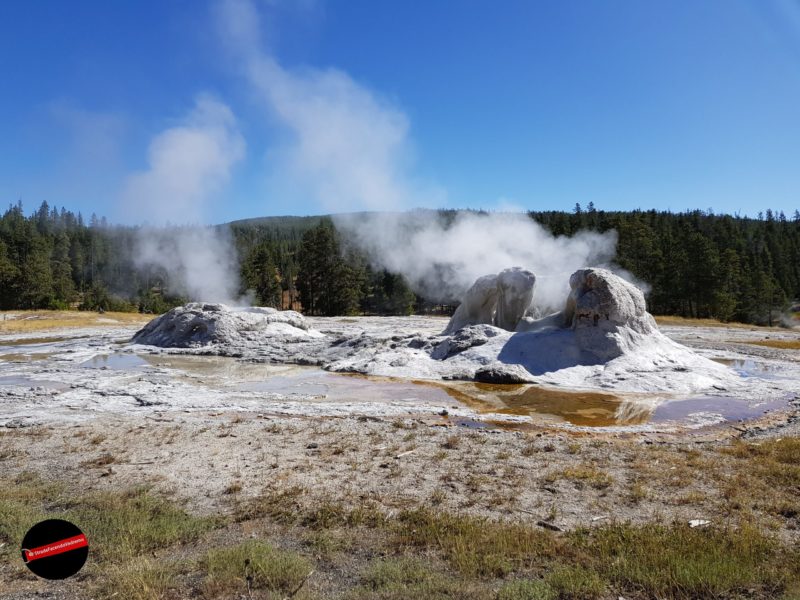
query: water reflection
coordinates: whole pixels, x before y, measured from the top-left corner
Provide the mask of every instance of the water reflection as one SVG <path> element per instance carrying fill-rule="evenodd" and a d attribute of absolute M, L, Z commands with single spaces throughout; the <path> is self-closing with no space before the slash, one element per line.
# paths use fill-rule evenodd
<path fill-rule="evenodd" d="M 564 422 L 583 427 L 625 426 L 664 422 L 694 422 L 698 413 L 713 421 L 747 419 L 757 417 L 765 411 L 781 407 L 777 404 L 752 405 L 746 401 L 719 397 L 679 398 L 640 394 L 616 395 L 602 392 L 566 390 L 535 385 L 503 385 L 468 382 L 452 382 L 400 379 L 352 374 L 331 373 L 316 367 L 246 362 L 232 358 L 210 356 L 109 354 L 97 356 L 83 363 L 83 367 L 98 368 L 107 367 L 119 370 L 137 370 L 143 367 L 170 369 L 173 377 L 191 380 L 193 384 L 226 391 L 243 391 L 270 394 L 281 394 L 310 402 L 333 402 L 349 404 L 370 403 L 427 406 L 438 412 L 443 408 L 450 409 L 454 404 L 465 405 L 485 415 L 491 413 L 531 417 L 538 422 Z M 752 364 L 731 366 L 752 369 Z"/>
<path fill-rule="evenodd" d="M 648 422 L 654 409 L 653 403 L 640 399 L 624 398 L 605 393 L 582 391 L 564 391 L 532 385 L 503 385 L 476 383 L 445 384 L 444 389 L 454 398 L 482 412 L 556 418 L 579 426 L 595 426 L 634 425 Z"/>
<path fill-rule="evenodd" d="M 119 370 L 126 370 L 146 366 L 149 364 L 139 356 L 132 354 L 102 354 L 96 355 L 80 364 L 82 368 L 100 369 L 105 368 Z"/>
<path fill-rule="evenodd" d="M 247 362 L 228 357 L 183 355 L 156 355 L 142 354 L 141 357 L 152 367 L 174 369 L 195 376 L 216 379 L 225 379 L 238 382 L 267 380 L 279 375 L 284 375 L 302 368 L 292 365 L 278 365 L 261 363 Z"/>
<path fill-rule="evenodd" d="M 786 367 L 779 364 L 775 364 L 749 359 L 737 359 L 715 358 L 714 361 L 729 367 L 736 371 L 741 377 L 757 377 L 763 379 L 780 379 L 785 377 L 782 374 Z"/>

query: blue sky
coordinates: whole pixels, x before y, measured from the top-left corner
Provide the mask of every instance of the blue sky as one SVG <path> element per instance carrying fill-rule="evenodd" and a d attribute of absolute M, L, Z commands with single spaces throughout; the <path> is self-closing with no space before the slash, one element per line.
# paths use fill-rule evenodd
<path fill-rule="evenodd" d="M 769 206 L 791 215 L 800 203 L 800 2 L 772 0 L 505 2 L 261 0 L 96 2 L 10 1 L 0 3 L 0 157 L 0 201 L 22 200 L 30 210 L 43 201 L 125 222 L 156 220 L 216 222 L 252 216 L 420 206 L 545 209 L 571 209 L 577 201 L 607 209 L 704 209 L 753 215 Z"/>

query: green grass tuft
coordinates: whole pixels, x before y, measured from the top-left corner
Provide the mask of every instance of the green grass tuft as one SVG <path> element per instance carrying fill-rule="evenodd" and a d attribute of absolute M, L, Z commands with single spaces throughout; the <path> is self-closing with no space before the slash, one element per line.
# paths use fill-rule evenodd
<path fill-rule="evenodd" d="M 100 561 L 117 561 L 135 557 L 179 543 L 186 544 L 195 541 L 206 532 L 220 525 L 219 519 L 191 516 L 168 500 L 150 493 L 147 489 L 140 488 L 117 493 L 103 493 L 91 494 L 77 501 L 68 511 L 68 517 L 86 532 L 91 532 L 92 549 Z"/>
<path fill-rule="evenodd" d="M 175 589 L 179 586 L 177 576 L 181 569 L 180 565 L 139 557 L 118 565 L 112 565 L 106 571 L 102 584 L 97 586 L 95 593 L 96 597 L 105 599 L 116 598 L 124 598 L 128 600 L 164 600 L 175 597 Z"/>
<path fill-rule="evenodd" d="M 435 571 L 425 562 L 418 558 L 401 557 L 392 559 L 379 559 L 370 564 L 361 578 L 361 585 L 347 595 L 348 600 L 374 599 L 379 600 L 445 600 L 449 599 L 468 600 L 493 600 L 494 596 L 489 587 L 472 582 L 466 582 L 459 578 Z"/>
<path fill-rule="evenodd" d="M 516 569 L 529 568 L 541 563 L 542 559 L 554 557 L 559 550 L 560 544 L 555 537 L 547 533 L 522 524 L 491 522 L 482 518 L 435 513 L 424 508 L 402 513 L 394 525 L 396 544 L 401 547 L 438 548 L 449 563 L 463 575 L 478 577 L 495 577 L 504 576 Z"/>
<path fill-rule="evenodd" d="M 267 543 L 256 540 L 249 540 L 238 545 L 209 551 L 202 565 L 207 574 L 204 584 L 204 592 L 208 595 L 230 597 L 237 593 L 247 592 L 249 583 L 251 589 L 260 589 L 287 594 L 293 593 L 312 571 L 311 563 L 305 558 L 293 552 L 279 550 Z"/>
<path fill-rule="evenodd" d="M 642 526 L 624 525 L 613 525 L 588 531 L 579 531 L 570 535 L 571 541 L 574 545 L 585 550 L 591 568 L 618 589 L 641 593 L 649 597 L 680 599 L 733 597 L 759 590 L 771 597 L 785 587 L 797 566 L 798 556 L 781 552 L 777 543 L 746 523 L 738 528 L 715 528 L 693 529 L 681 524 L 667 525 L 650 525 Z"/>

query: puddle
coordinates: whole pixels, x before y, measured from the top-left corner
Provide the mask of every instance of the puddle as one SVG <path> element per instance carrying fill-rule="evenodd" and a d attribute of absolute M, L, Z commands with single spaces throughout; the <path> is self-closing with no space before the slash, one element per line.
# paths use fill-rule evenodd
<path fill-rule="evenodd" d="M 764 411 L 784 407 L 786 403 L 780 402 L 754 407 L 745 401 L 725 398 L 697 398 L 659 403 L 657 398 L 631 395 L 621 396 L 598 392 L 561 390 L 534 385 L 502 385 L 466 382 L 444 382 L 421 380 L 407 380 L 351 374 L 331 373 L 315 367 L 241 362 L 233 358 L 175 355 L 141 355 L 141 359 L 150 366 L 174 369 L 192 376 L 195 382 L 217 388 L 321 398 L 326 402 L 350 403 L 373 402 L 410 403 L 449 408 L 455 405 L 467 406 L 483 414 L 492 413 L 532 417 L 539 422 L 564 422 L 583 427 L 629 426 L 671 421 L 695 424 L 695 414 L 714 413 L 716 419 L 733 421 L 760 417 Z M 524 428 L 524 423 L 492 422 L 451 417 L 450 423 L 468 427 Z M 753 373 L 761 372 L 753 361 L 741 361 L 741 365 L 728 365 Z"/>
<path fill-rule="evenodd" d="M 233 358 L 180 355 L 140 355 L 149 366 L 173 369 L 191 377 L 194 383 L 199 383 L 219 389 L 304 396 L 323 396 L 325 401 L 346 403 L 367 402 L 409 402 L 448 407 L 454 404 L 450 395 L 442 388 L 432 383 L 351 374 L 333 373 L 311 366 L 243 362 Z"/>
<path fill-rule="evenodd" d="M 274 376 L 267 380 L 242 384 L 236 387 L 241 390 L 308 395 L 325 396 L 325 401 L 338 402 L 405 402 L 435 406 L 450 407 L 454 405 L 452 397 L 441 387 L 431 383 L 352 374 L 330 373 L 314 367 L 302 367 L 289 374 Z"/>
<path fill-rule="evenodd" d="M 138 368 L 144 366 L 148 366 L 149 363 L 140 356 L 132 354 L 106 354 L 104 355 L 97 355 L 79 365 L 80 367 L 94 369 L 102 369 L 104 368 L 118 370 L 128 370 Z"/>
<path fill-rule="evenodd" d="M 655 422 L 661 422 L 674 421 L 683 422 L 696 420 L 696 416 L 705 417 L 710 417 L 717 421 L 744 421 L 762 417 L 765 413 L 785 408 L 788 404 L 782 400 L 777 400 L 754 405 L 740 399 L 720 397 L 709 397 L 684 400 L 677 400 L 664 403 L 657 407 L 651 419 Z"/>
<path fill-rule="evenodd" d="M 666 422 L 691 425 L 752 420 L 761 417 L 766 413 L 787 408 L 786 400 L 777 400 L 753 405 L 745 400 L 722 397 L 707 397 L 661 400 L 654 397 L 620 397 L 604 393 L 565 391 L 525 385 L 498 385 L 474 383 L 460 384 L 445 387 L 455 399 L 484 413 L 490 412 L 537 417 L 543 420 L 566 422 L 577 426 L 592 427 L 626 426 Z"/>
<path fill-rule="evenodd" d="M 492 413 L 530 417 L 540 423 L 566 423 L 583 427 L 629 426 L 665 422 L 695 425 L 699 422 L 739 421 L 760 417 L 767 411 L 785 407 L 786 403 L 782 401 L 754 406 L 743 400 L 714 397 L 664 401 L 655 396 L 564 390 L 536 385 L 501 385 L 467 382 L 447 382 L 399 379 L 327 372 L 316 367 L 243 362 L 234 358 L 206 356 L 111 353 L 95 356 L 79 365 L 87 369 L 138 370 L 144 368 L 169 369 L 176 379 L 185 378 L 195 384 L 227 392 L 234 391 L 273 393 L 310 402 L 320 401 L 347 404 L 373 403 L 424 405 L 437 412 L 442 408 L 466 406 L 485 415 Z M 469 427 L 526 428 L 524 423 L 459 418 L 451 415 L 449 423 Z M 731 361 L 728 365 L 747 376 L 764 376 L 773 367 L 749 360 Z M 43 385 L 47 383 L 19 377 L 0 378 L 0 385 Z M 37 360 L 35 353 L 5 356 L 19 356 L 21 360 Z"/>
<path fill-rule="evenodd" d="M 310 371 L 323 372 L 315 367 L 303 367 L 292 365 L 279 365 L 275 364 L 246 362 L 227 357 L 180 355 L 157 355 L 143 354 L 137 356 L 153 367 L 174 369 L 195 376 L 212 380 L 226 379 L 235 382 L 242 382 L 261 381 L 267 378 L 297 371 Z"/>
<path fill-rule="evenodd" d="M 491 429 L 498 425 L 497 423 L 493 422 L 481 421 L 472 419 L 460 418 L 454 418 L 449 420 L 451 424 L 456 426 L 465 427 L 469 429 Z"/>
<path fill-rule="evenodd" d="M 782 365 L 756 361 L 749 359 L 735 359 L 715 358 L 714 361 L 729 367 L 735 371 L 743 378 L 756 377 L 763 379 L 783 379 L 788 377 L 783 374 L 784 368 Z"/>
<path fill-rule="evenodd" d="M 607 426 L 640 424 L 649 421 L 653 406 L 607 394 L 588 392 L 568 392 L 527 385 L 498 385 L 475 383 L 443 383 L 432 381 L 404 380 L 349 374 L 328 373 L 315 368 L 306 368 L 289 375 L 278 375 L 266 380 L 237 386 L 241 390 L 308 395 L 324 395 L 327 402 L 411 402 L 446 407 L 454 407 L 454 402 L 475 409 L 479 412 L 538 417 L 546 421 L 566 422 L 581 426 Z M 469 427 L 493 426 L 482 421 L 452 418 L 452 423 Z"/>
<path fill-rule="evenodd" d="M 483 413 L 494 413 L 535 417 L 545 420 L 563 421 L 579 426 L 609 426 L 634 425 L 648 422 L 653 409 L 651 404 L 646 403 L 597 392 L 565 391 L 533 385 L 507 385 L 472 383 L 458 383 L 454 384 L 439 384 L 451 397 Z"/>
<path fill-rule="evenodd" d="M 89 336 L 66 337 L 62 336 L 60 337 L 49 337 L 23 338 L 4 340 L 0 341 L 0 350 L 20 346 L 38 346 L 82 339 Z"/>

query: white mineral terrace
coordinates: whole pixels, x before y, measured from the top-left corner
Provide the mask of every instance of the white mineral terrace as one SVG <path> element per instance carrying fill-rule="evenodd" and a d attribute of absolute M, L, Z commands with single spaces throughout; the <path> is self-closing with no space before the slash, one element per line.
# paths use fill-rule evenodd
<path fill-rule="evenodd" d="M 703 426 L 724 421 L 755 418 L 767 411 L 792 408 L 800 388 L 800 364 L 792 353 L 741 343 L 764 333 L 756 329 L 676 327 L 659 332 L 638 289 L 604 270 L 579 270 L 571 280 L 572 291 L 562 312 L 540 318 L 529 308 L 534 276 L 518 269 L 479 279 L 450 323 L 436 317 L 305 318 L 297 312 L 258 308 L 236 309 L 217 304 L 196 303 L 177 308 L 151 322 L 131 340 L 135 330 L 114 325 L 40 334 L 0 336 L 0 426 L 25 426 L 49 422 L 86 420 L 101 413 L 248 411 L 275 415 L 417 417 L 460 419 L 475 426 L 500 421 L 519 424 L 542 422 L 561 427 L 603 426 L 640 429 Z M 798 335 L 793 332 L 775 332 L 773 337 Z"/>

